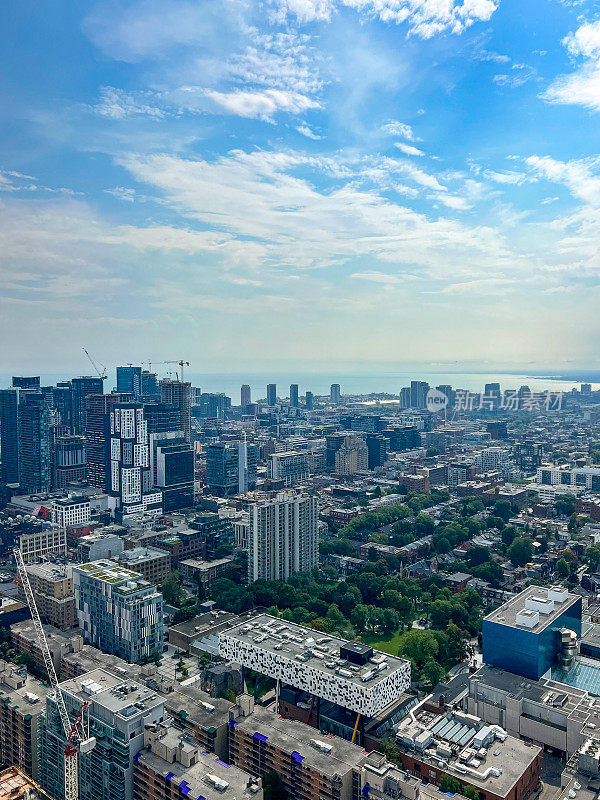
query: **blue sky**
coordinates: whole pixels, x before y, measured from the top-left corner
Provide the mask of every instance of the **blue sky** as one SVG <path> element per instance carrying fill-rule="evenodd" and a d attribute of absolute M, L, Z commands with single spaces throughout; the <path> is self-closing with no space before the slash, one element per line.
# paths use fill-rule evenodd
<path fill-rule="evenodd" d="M 577 0 L 225 0 L 122 0 L 104 3 L 22 0 L 5 5 L 0 33 L 0 252 L 2 369 L 79 369 L 82 344 L 105 364 L 186 357 L 197 371 L 348 368 L 405 363 L 526 368 L 595 365 L 600 329 L 600 3 Z"/>

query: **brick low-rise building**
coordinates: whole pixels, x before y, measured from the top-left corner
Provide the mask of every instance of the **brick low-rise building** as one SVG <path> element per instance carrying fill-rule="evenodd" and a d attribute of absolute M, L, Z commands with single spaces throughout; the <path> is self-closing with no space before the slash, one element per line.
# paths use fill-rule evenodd
<path fill-rule="evenodd" d="M 249 773 L 261 778 L 272 772 L 278 773 L 289 800 L 359 800 L 361 793 L 361 767 L 367 756 L 362 748 L 338 737 L 322 739 L 315 729 L 300 722 L 284 719 L 261 707 L 255 707 L 253 698 L 249 695 L 241 695 L 236 706 L 232 709 L 229 733 L 229 762 Z"/>

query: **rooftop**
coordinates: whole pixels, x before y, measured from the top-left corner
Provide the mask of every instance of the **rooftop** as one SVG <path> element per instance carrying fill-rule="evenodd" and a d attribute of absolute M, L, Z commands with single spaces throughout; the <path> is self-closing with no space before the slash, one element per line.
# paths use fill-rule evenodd
<path fill-rule="evenodd" d="M 550 625 L 554 623 L 558 617 L 580 599 L 577 595 L 571 594 L 561 587 L 546 587 L 530 586 L 487 615 L 483 620 L 510 627 L 517 627 L 539 633 Z"/>
<path fill-rule="evenodd" d="M 126 550 L 116 555 L 115 558 L 119 563 L 125 562 L 133 567 L 137 563 L 144 562 L 148 560 L 161 558 L 170 560 L 170 556 L 166 551 L 150 547 L 137 547 L 130 550 Z"/>
<path fill-rule="evenodd" d="M 75 697 L 80 701 L 91 701 L 111 713 L 126 718 L 130 718 L 147 710 L 163 703 L 163 698 L 159 696 L 152 690 L 124 677 L 116 677 L 100 667 L 78 677 L 61 682 L 60 686 L 63 691 Z"/>
<path fill-rule="evenodd" d="M 23 676 L 15 665 L 0 660 L 0 702 L 7 704 L 13 709 L 18 709 L 23 716 L 36 714 L 41 712 L 45 706 L 46 699 L 49 689 L 40 682 L 29 675 Z"/>
<path fill-rule="evenodd" d="M 264 708 L 255 706 L 253 712 L 245 717 L 238 717 L 235 721 L 235 727 L 252 736 L 259 734 L 265 737 L 268 744 L 285 752 L 298 754 L 302 759 L 302 765 L 329 776 L 336 774 L 344 775 L 351 769 L 361 764 L 365 757 L 363 748 L 339 737 L 321 733 L 314 728 L 297 721 L 283 718 Z M 315 742 L 325 744 L 326 748 L 316 747 Z"/>
<path fill-rule="evenodd" d="M 213 753 L 202 752 L 195 743 L 193 737 L 171 727 L 166 727 L 160 739 L 160 749 L 164 748 L 165 753 L 177 752 L 176 761 L 167 760 L 151 750 L 144 750 L 135 757 L 137 763 L 150 769 L 178 787 L 183 795 L 190 797 L 202 797 L 206 800 L 211 800 L 218 797 L 232 800 L 251 797 L 262 798 L 262 793 L 255 778 L 252 782 L 250 775 L 237 767 L 223 762 Z M 182 756 L 184 760 L 190 759 L 198 759 L 192 766 L 186 767 L 178 759 Z"/>
<path fill-rule="evenodd" d="M 541 748 L 510 736 L 498 726 L 484 726 L 479 718 L 460 712 L 441 714 L 422 709 L 414 713 L 414 721 L 410 717 L 400 724 L 397 733 L 397 741 L 401 749 L 407 748 L 416 759 L 437 766 L 443 759 L 445 772 L 461 781 L 502 797 L 507 796 L 517 781 L 541 752 Z"/>
<path fill-rule="evenodd" d="M 262 613 L 255 616 L 224 631 L 220 635 L 253 645 L 282 659 L 296 661 L 298 665 L 302 663 L 324 673 L 338 675 L 364 689 L 370 689 L 388 678 L 392 672 L 404 668 L 406 663 L 403 659 L 373 649 L 371 657 L 365 656 L 364 663 L 351 663 L 341 654 L 340 650 L 355 650 L 357 643 L 331 635 L 324 635 L 310 628 Z"/>
<path fill-rule="evenodd" d="M 73 567 L 74 574 L 80 572 L 112 586 L 118 586 L 124 591 L 133 591 L 151 586 L 151 584 L 144 580 L 141 574 L 125 568 L 111 561 L 105 560 L 101 560 L 79 565 Z"/>

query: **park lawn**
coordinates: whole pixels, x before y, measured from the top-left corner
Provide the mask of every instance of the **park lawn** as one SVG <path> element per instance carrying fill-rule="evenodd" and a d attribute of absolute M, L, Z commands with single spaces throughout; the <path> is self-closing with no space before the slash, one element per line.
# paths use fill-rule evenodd
<path fill-rule="evenodd" d="M 375 648 L 391 655 L 397 656 L 400 643 L 400 638 L 403 634 L 399 631 L 393 634 L 373 635 L 364 634 L 361 639 L 367 644 L 371 645 Z"/>

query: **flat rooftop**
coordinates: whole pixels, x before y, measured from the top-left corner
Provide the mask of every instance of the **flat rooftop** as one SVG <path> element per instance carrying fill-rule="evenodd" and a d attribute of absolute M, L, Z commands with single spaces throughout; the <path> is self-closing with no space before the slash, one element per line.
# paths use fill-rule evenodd
<path fill-rule="evenodd" d="M 229 712 L 234 704 L 222 698 L 214 698 L 206 692 L 195 686 L 179 686 L 164 696 L 165 707 L 174 717 L 188 723 L 196 725 L 202 729 L 207 730 L 228 724 L 229 719 Z"/>
<path fill-rule="evenodd" d="M 166 551 L 151 547 L 137 547 L 130 550 L 126 550 L 115 555 L 113 558 L 121 564 L 124 563 L 134 567 L 136 563 L 142 563 L 149 560 L 160 559 L 170 559 L 170 555 Z"/>
<path fill-rule="evenodd" d="M 506 734 L 499 736 L 493 733 L 489 726 L 483 726 L 480 719 L 463 713 L 441 714 L 426 710 L 416 710 L 415 715 L 416 723 L 408 717 L 397 729 L 397 742 L 401 750 L 407 749 L 403 742 L 417 738 L 425 748 L 409 749 L 410 754 L 418 760 L 438 766 L 441 755 L 439 747 L 447 748 L 443 756 L 448 762 L 444 767 L 444 772 L 462 781 L 502 797 L 507 796 L 515 784 L 543 749 L 537 745 L 532 745 Z M 477 738 L 487 731 L 491 732 L 485 745 L 480 746 Z M 454 751 L 449 755 L 450 747 Z"/>
<path fill-rule="evenodd" d="M 106 560 L 100 560 L 79 565 L 74 566 L 74 570 L 85 574 L 98 580 L 114 585 L 118 584 L 124 581 L 133 581 L 147 585 L 147 582 L 143 580 L 143 576 L 139 573 L 126 569 L 112 561 Z"/>
<path fill-rule="evenodd" d="M 343 775 L 349 770 L 362 764 L 366 754 L 363 748 L 337 736 L 329 736 L 301 722 L 282 718 L 267 709 L 255 706 L 253 711 L 249 716 L 236 718 L 234 727 L 252 736 L 258 733 L 266 737 L 267 743 L 288 753 L 294 751 L 303 758 L 302 765 L 329 776 L 337 773 Z M 311 743 L 316 740 L 331 745 L 331 752 L 323 752 Z"/>
<path fill-rule="evenodd" d="M 581 598 L 577 595 L 567 593 L 565 601 L 553 600 L 550 613 L 539 613 L 539 620 L 535 625 L 529 626 L 522 625 L 517 622 L 517 615 L 527 610 L 531 610 L 530 607 L 537 599 L 548 602 L 549 592 L 557 592 L 564 591 L 561 587 L 548 587 L 530 586 L 484 617 L 485 621 L 536 633 L 540 632 L 555 622 L 557 618 Z"/>
<path fill-rule="evenodd" d="M 81 701 L 88 700 L 100 706 L 111 713 L 127 719 L 163 703 L 163 698 L 154 691 L 131 680 L 123 677 L 116 677 L 100 667 L 78 677 L 61 682 L 60 686 L 62 690 Z"/>
<path fill-rule="evenodd" d="M 50 690 L 39 681 L 27 674 L 24 685 L 19 688 L 12 688 L 4 682 L 4 674 L 0 674 L 0 702 L 9 704 L 12 709 L 20 711 L 23 716 L 29 714 L 34 715 L 39 713 L 45 708 L 47 695 Z M 16 667 L 13 664 L 7 665 L 9 671 L 16 673 Z"/>
<path fill-rule="evenodd" d="M 176 748 L 180 750 L 188 750 L 190 754 L 195 754 L 198 760 L 193 766 L 187 767 L 176 761 L 170 762 L 151 751 L 143 750 L 136 757 L 137 763 L 150 769 L 170 782 L 180 788 L 181 793 L 188 797 L 202 797 L 206 800 L 246 798 L 254 797 L 262 799 L 262 790 L 251 792 L 248 787 L 251 775 L 237 767 L 221 761 L 215 754 L 202 752 L 190 737 L 170 727 L 159 742 L 169 748 Z M 215 783 L 207 776 L 215 776 L 224 782 L 219 789 L 215 788 Z"/>
<path fill-rule="evenodd" d="M 221 637 L 229 637 L 248 644 L 255 644 L 257 648 L 267 651 L 278 657 L 304 664 L 326 674 L 336 674 L 360 687 L 364 691 L 384 681 L 395 671 L 405 668 L 406 660 L 373 649 L 373 657 L 363 665 L 351 662 L 340 656 L 340 648 L 348 648 L 354 651 L 357 643 L 331 635 L 326 635 L 313 629 L 263 613 L 255 616 L 220 633 Z M 369 678 L 366 682 L 361 679 L 368 674 Z"/>

